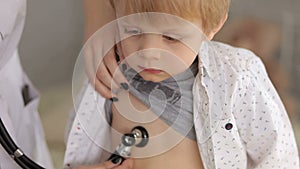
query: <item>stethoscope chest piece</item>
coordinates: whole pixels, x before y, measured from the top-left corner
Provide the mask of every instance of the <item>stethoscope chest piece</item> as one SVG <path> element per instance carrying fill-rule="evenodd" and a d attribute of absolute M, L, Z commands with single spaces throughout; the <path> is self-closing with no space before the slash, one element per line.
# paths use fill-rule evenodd
<path fill-rule="evenodd" d="M 123 162 L 125 159 L 125 157 L 130 157 L 131 155 L 130 153 L 133 146 L 139 147 L 143 147 L 147 145 L 149 140 L 149 135 L 147 131 L 144 127 L 140 126 L 135 126 L 131 131 L 131 133 L 127 133 L 122 136 L 121 140 L 122 140 L 120 145 L 116 148 L 115 152 L 110 156 L 109 160 L 113 159 L 111 158 L 116 158 L 116 156 L 121 157 Z"/>

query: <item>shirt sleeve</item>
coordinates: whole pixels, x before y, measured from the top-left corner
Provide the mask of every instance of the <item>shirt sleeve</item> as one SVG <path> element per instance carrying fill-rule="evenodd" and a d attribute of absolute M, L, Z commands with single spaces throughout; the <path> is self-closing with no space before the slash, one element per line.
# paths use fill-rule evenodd
<path fill-rule="evenodd" d="M 264 66 L 261 60 L 256 56 L 248 61 L 248 69 L 244 71 L 245 73 L 239 89 L 238 99 L 235 111 L 239 113 L 237 117 L 240 135 L 244 142 L 245 148 L 247 155 L 248 163 L 247 161 L 248 168 L 255 169 L 266 169 L 264 168 L 275 169 L 284 168 L 295 169 L 299 169 L 299 161 L 298 152 L 293 131 L 287 114 L 282 102 L 270 80 L 267 74 Z"/>

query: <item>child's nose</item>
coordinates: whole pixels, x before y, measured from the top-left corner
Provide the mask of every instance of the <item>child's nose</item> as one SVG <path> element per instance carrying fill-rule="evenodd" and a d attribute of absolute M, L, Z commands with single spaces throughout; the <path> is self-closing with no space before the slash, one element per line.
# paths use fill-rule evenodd
<path fill-rule="evenodd" d="M 162 48 L 161 39 L 158 35 L 143 35 L 141 44 L 140 45 L 140 50 L 144 51 L 143 53 L 142 51 L 142 56 L 146 59 L 159 59 L 161 55 Z"/>

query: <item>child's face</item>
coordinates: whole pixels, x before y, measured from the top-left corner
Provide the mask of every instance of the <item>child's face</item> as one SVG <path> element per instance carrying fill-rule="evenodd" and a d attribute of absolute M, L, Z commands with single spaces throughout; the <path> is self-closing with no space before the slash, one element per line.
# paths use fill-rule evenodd
<path fill-rule="evenodd" d="M 132 17 L 119 21 L 118 25 L 122 41 L 119 46 L 121 62 L 122 60 L 139 73 L 145 80 L 157 82 L 167 79 L 186 70 L 193 62 L 198 54 L 198 50 L 200 47 L 201 39 L 203 39 L 203 35 L 199 29 L 200 25 L 199 23 L 193 23 L 193 25 L 189 22 L 176 18 L 173 16 L 167 16 L 167 18 L 161 18 L 163 17 L 156 14 L 154 16 L 140 17 L 142 16 Z"/>

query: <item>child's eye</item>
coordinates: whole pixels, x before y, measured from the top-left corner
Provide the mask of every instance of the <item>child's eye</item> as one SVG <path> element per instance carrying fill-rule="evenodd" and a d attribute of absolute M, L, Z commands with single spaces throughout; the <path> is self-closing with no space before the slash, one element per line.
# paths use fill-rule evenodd
<path fill-rule="evenodd" d="M 173 41 L 174 42 L 178 41 L 179 38 L 177 38 L 174 36 L 166 35 L 162 35 L 163 38 L 169 41 Z"/>
<path fill-rule="evenodd" d="M 135 35 L 141 34 L 141 30 L 137 28 L 128 28 L 128 27 L 124 29 L 124 32 L 128 34 Z"/>

